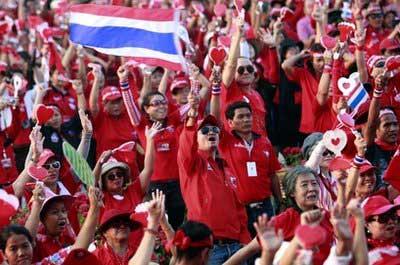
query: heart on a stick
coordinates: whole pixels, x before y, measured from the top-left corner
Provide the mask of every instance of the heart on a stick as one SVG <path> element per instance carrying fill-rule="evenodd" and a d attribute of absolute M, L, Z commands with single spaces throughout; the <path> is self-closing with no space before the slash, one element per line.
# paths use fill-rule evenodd
<path fill-rule="evenodd" d="M 347 143 L 347 136 L 345 132 L 343 130 L 339 129 L 334 129 L 336 130 L 330 130 L 325 132 L 322 140 L 325 147 L 329 150 L 333 152 L 337 156 L 341 155 L 341 151 L 343 150 Z"/>
<path fill-rule="evenodd" d="M 355 124 L 355 122 L 351 115 L 345 112 L 337 115 L 337 118 L 340 123 L 349 128 L 354 128 Z"/>
<path fill-rule="evenodd" d="M 219 3 L 217 4 L 215 4 L 214 8 L 214 12 L 217 17 L 223 17 L 225 15 L 226 11 L 226 9 L 227 9 L 225 4 Z"/>
<path fill-rule="evenodd" d="M 19 207 L 19 201 L 17 197 L 8 193 L 2 189 L 0 189 L 0 209 L 1 207 L 0 216 L 0 228 L 4 227 L 10 223 L 10 218 L 14 216 L 16 214 Z"/>
<path fill-rule="evenodd" d="M 124 143 L 118 147 L 112 150 L 113 154 L 114 153 L 118 151 L 123 152 L 128 152 L 132 151 L 136 144 L 134 141 L 131 141 Z"/>
<path fill-rule="evenodd" d="M 342 94 L 347 97 L 348 96 L 357 88 L 359 87 L 360 83 L 359 77 L 359 73 L 354 73 L 350 75 L 349 78 L 343 77 L 339 78 L 338 83 L 338 87 Z"/>
<path fill-rule="evenodd" d="M 36 109 L 35 112 L 35 116 L 39 125 L 43 125 L 44 124 L 53 117 L 54 113 L 54 110 L 50 107 L 48 107 L 43 104 L 39 104 Z"/>
<path fill-rule="evenodd" d="M 28 174 L 33 178 L 36 180 L 41 181 L 48 175 L 48 171 L 44 168 L 40 166 L 36 167 L 37 166 L 30 166 L 28 169 Z"/>
<path fill-rule="evenodd" d="M 213 47 L 210 51 L 210 55 L 209 53 L 210 58 L 213 62 L 213 63 L 217 65 L 221 65 L 223 63 L 227 56 L 227 54 L 225 50 L 222 46 L 217 46 L 219 47 Z"/>
<path fill-rule="evenodd" d="M 340 33 L 340 34 L 339 38 L 341 43 L 346 42 L 354 31 L 355 31 L 355 25 L 352 23 L 346 22 L 342 22 L 338 24 L 338 29 Z"/>
<path fill-rule="evenodd" d="M 332 50 L 336 45 L 336 39 L 327 35 L 323 36 L 322 36 L 321 40 L 321 44 L 324 48 L 328 50 Z"/>
<path fill-rule="evenodd" d="M 301 244 L 305 249 L 312 249 L 319 246 L 325 242 L 326 238 L 326 232 L 321 226 L 317 225 L 301 225 L 296 228 L 296 229 L 295 233 Z"/>

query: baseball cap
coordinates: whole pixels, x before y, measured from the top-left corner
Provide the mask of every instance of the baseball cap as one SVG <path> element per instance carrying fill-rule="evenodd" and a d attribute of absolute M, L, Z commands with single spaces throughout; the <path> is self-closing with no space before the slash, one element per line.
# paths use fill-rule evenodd
<path fill-rule="evenodd" d="M 101 233 L 105 232 L 108 228 L 107 227 L 111 222 L 119 219 L 123 219 L 127 221 L 129 224 L 129 226 L 132 230 L 136 228 L 141 226 L 141 223 L 133 221 L 130 217 L 131 213 L 129 212 L 124 211 L 120 209 L 110 209 L 105 212 L 101 218 L 99 226 L 97 230 L 97 232 L 101 234 Z"/>
<path fill-rule="evenodd" d="M 210 114 L 211 115 L 207 115 L 202 121 L 201 120 L 198 126 L 198 129 L 200 129 L 205 126 L 208 125 L 216 126 L 216 127 L 220 128 L 220 125 L 218 121 L 214 116 Z"/>
<path fill-rule="evenodd" d="M 188 78 L 183 76 L 182 77 L 178 77 L 174 79 L 170 87 L 171 92 L 173 93 L 179 88 L 184 88 L 190 86 L 190 83 Z"/>
<path fill-rule="evenodd" d="M 386 38 L 381 42 L 380 47 L 380 49 L 383 53 L 383 50 L 391 50 L 400 49 L 400 43 L 397 39 L 393 38 Z"/>
<path fill-rule="evenodd" d="M 50 149 L 44 149 L 42 153 L 40 155 L 39 159 L 37 163 L 37 166 L 43 166 L 47 161 L 49 159 L 52 157 L 56 156 L 55 155 Z"/>
<path fill-rule="evenodd" d="M 122 97 L 122 95 L 120 91 L 117 87 L 113 86 L 107 86 L 103 88 L 101 95 L 103 101 L 110 101 L 118 99 Z"/>
<path fill-rule="evenodd" d="M 386 198 L 380 195 L 375 195 L 370 197 L 369 197 L 362 203 L 362 207 L 364 211 L 365 219 L 375 215 L 380 215 L 389 211 L 398 206 L 395 205 L 390 203 L 390 201 Z"/>

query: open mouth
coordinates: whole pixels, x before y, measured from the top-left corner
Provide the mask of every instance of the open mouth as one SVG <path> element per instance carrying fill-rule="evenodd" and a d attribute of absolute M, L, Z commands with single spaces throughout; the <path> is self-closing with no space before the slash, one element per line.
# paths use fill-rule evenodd
<path fill-rule="evenodd" d="M 306 196 L 306 199 L 309 200 L 314 200 L 312 201 L 317 200 L 317 195 L 315 194 L 310 194 Z"/>
<path fill-rule="evenodd" d="M 62 220 L 58 222 L 58 227 L 63 229 L 63 227 L 64 229 L 67 223 L 65 220 Z"/>
<path fill-rule="evenodd" d="M 216 137 L 214 136 L 210 136 L 209 138 L 208 136 L 208 141 L 213 142 L 217 141 L 216 140 Z"/>

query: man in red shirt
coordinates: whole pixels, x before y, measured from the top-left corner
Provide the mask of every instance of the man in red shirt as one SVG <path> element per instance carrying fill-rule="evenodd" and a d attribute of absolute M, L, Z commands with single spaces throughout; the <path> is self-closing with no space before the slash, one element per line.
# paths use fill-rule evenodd
<path fill-rule="evenodd" d="M 366 36 L 365 45 L 366 51 L 368 56 L 375 55 L 380 55 L 380 43 L 389 35 L 389 31 L 383 28 L 383 12 L 381 8 L 378 4 L 370 2 L 366 13 L 366 17 L 368 21 L 368 25 L 366 29 Z"/>
<path fill-rule="evenodd" d="M 248 243 L 250 238 L 247 228 L 247 219 L 245 209 L 239 202 L 235 195 L 236 185 L 236 177 L 230 172 L 229 168 L 223 160 L 216 157 L 219 140 L 219 136 L 220 128 L 216 119 L 214 116 L 207 116 L 198 126 L 197 123 L 198 106 L 192 106 L 188 114 L 189 117 L 180 137 L 178 156 L 178 161 L 182 194 L 188 210 L 188 219 L 204 223 L 212 229 L 215 238 L 213 250 L 208 264 L 221 264 L 237 251 L 241 247 L 240 243 Z"/>
<path fill-rule="evenodd" d="M 274 211 L 271 199 L 272 193 L 279 202 L 281 197 L 279 182 L 275 172 L 281 168 L 270 142 L 268 138 L 260 135 L 251 130 L 253 121 L 253 115 L 251 106 L 246 102 L 234 102 L 228 106 L 225 113 L 231 132 L 227 132 L 222 135 L 219 147 L 220 152 L 236 176 L 238 181 L 237 188 L 237 194 L 240 202 L 246 205 L 249 222 L 248 228 L 255 236 L 255 231 L 252 224 L 257 221 L 257 217 L 265 213 L 269 216 L 274 216 Z"/>

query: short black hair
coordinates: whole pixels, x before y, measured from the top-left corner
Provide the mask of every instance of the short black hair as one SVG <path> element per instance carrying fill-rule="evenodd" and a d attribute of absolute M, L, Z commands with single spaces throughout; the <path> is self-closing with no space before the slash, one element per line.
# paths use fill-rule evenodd
<path fill-rule="evenodd" d="M 310 50 L 311 52 L 316 53 L 323 53 L 325 52 L 325 48 L 319 43 L 315 43 L 311 45 Z"/>
<path fill-rule="evenodd" d="M 149 106 L 151 99 L 153 96 L 158 95 L 163 96 L 161 97 L 166 98 L 165 95 L 158 91 L 152 91 L 148 93 L 143 97 L 141 108 L 143 112 L 144 111 L 145 113 L 145 106 Z"/>
<path fill-rule="evenodd" d="M 190 240 L 194 242 L 203 240 L 210 237 L 212 233 L 211 229 L 206 225 L 200 222 L 192 221 L 188 221 L 182 225 L 179 229 L 183 230 L 186 236 L 190 238 Z M 189 247 L 189 248 L 185 250 L 181 250 L 177 248 L 177 260 L 184 260 L 182 259 L 190 260 L 198 256 L 205 248 L 206 247 Z"/>
<path fill-rule="evenodd" d="M 252 108 L 251 108 L 250 104 L 244 101 L 236 101 L 231 104 L 226 108 L 225 115 L 226 119 L 232 120 L 234 118 L 235 112 L 236 109 L 245 108 L 246 108 L 250 110 L 250 112 L 252 112 Z"/>
<path fill-rule="evenodd" d="M 3 252 L 5 252 L 6 247 L 8 239 L 13 235 L 23 235 L 27 238 L 31 245 L 33 244 L 33 239 L 29 231 L 24 227 L 20 225 L 12 224 L 3 228 L 0 234 L 0 247 Z"/>

